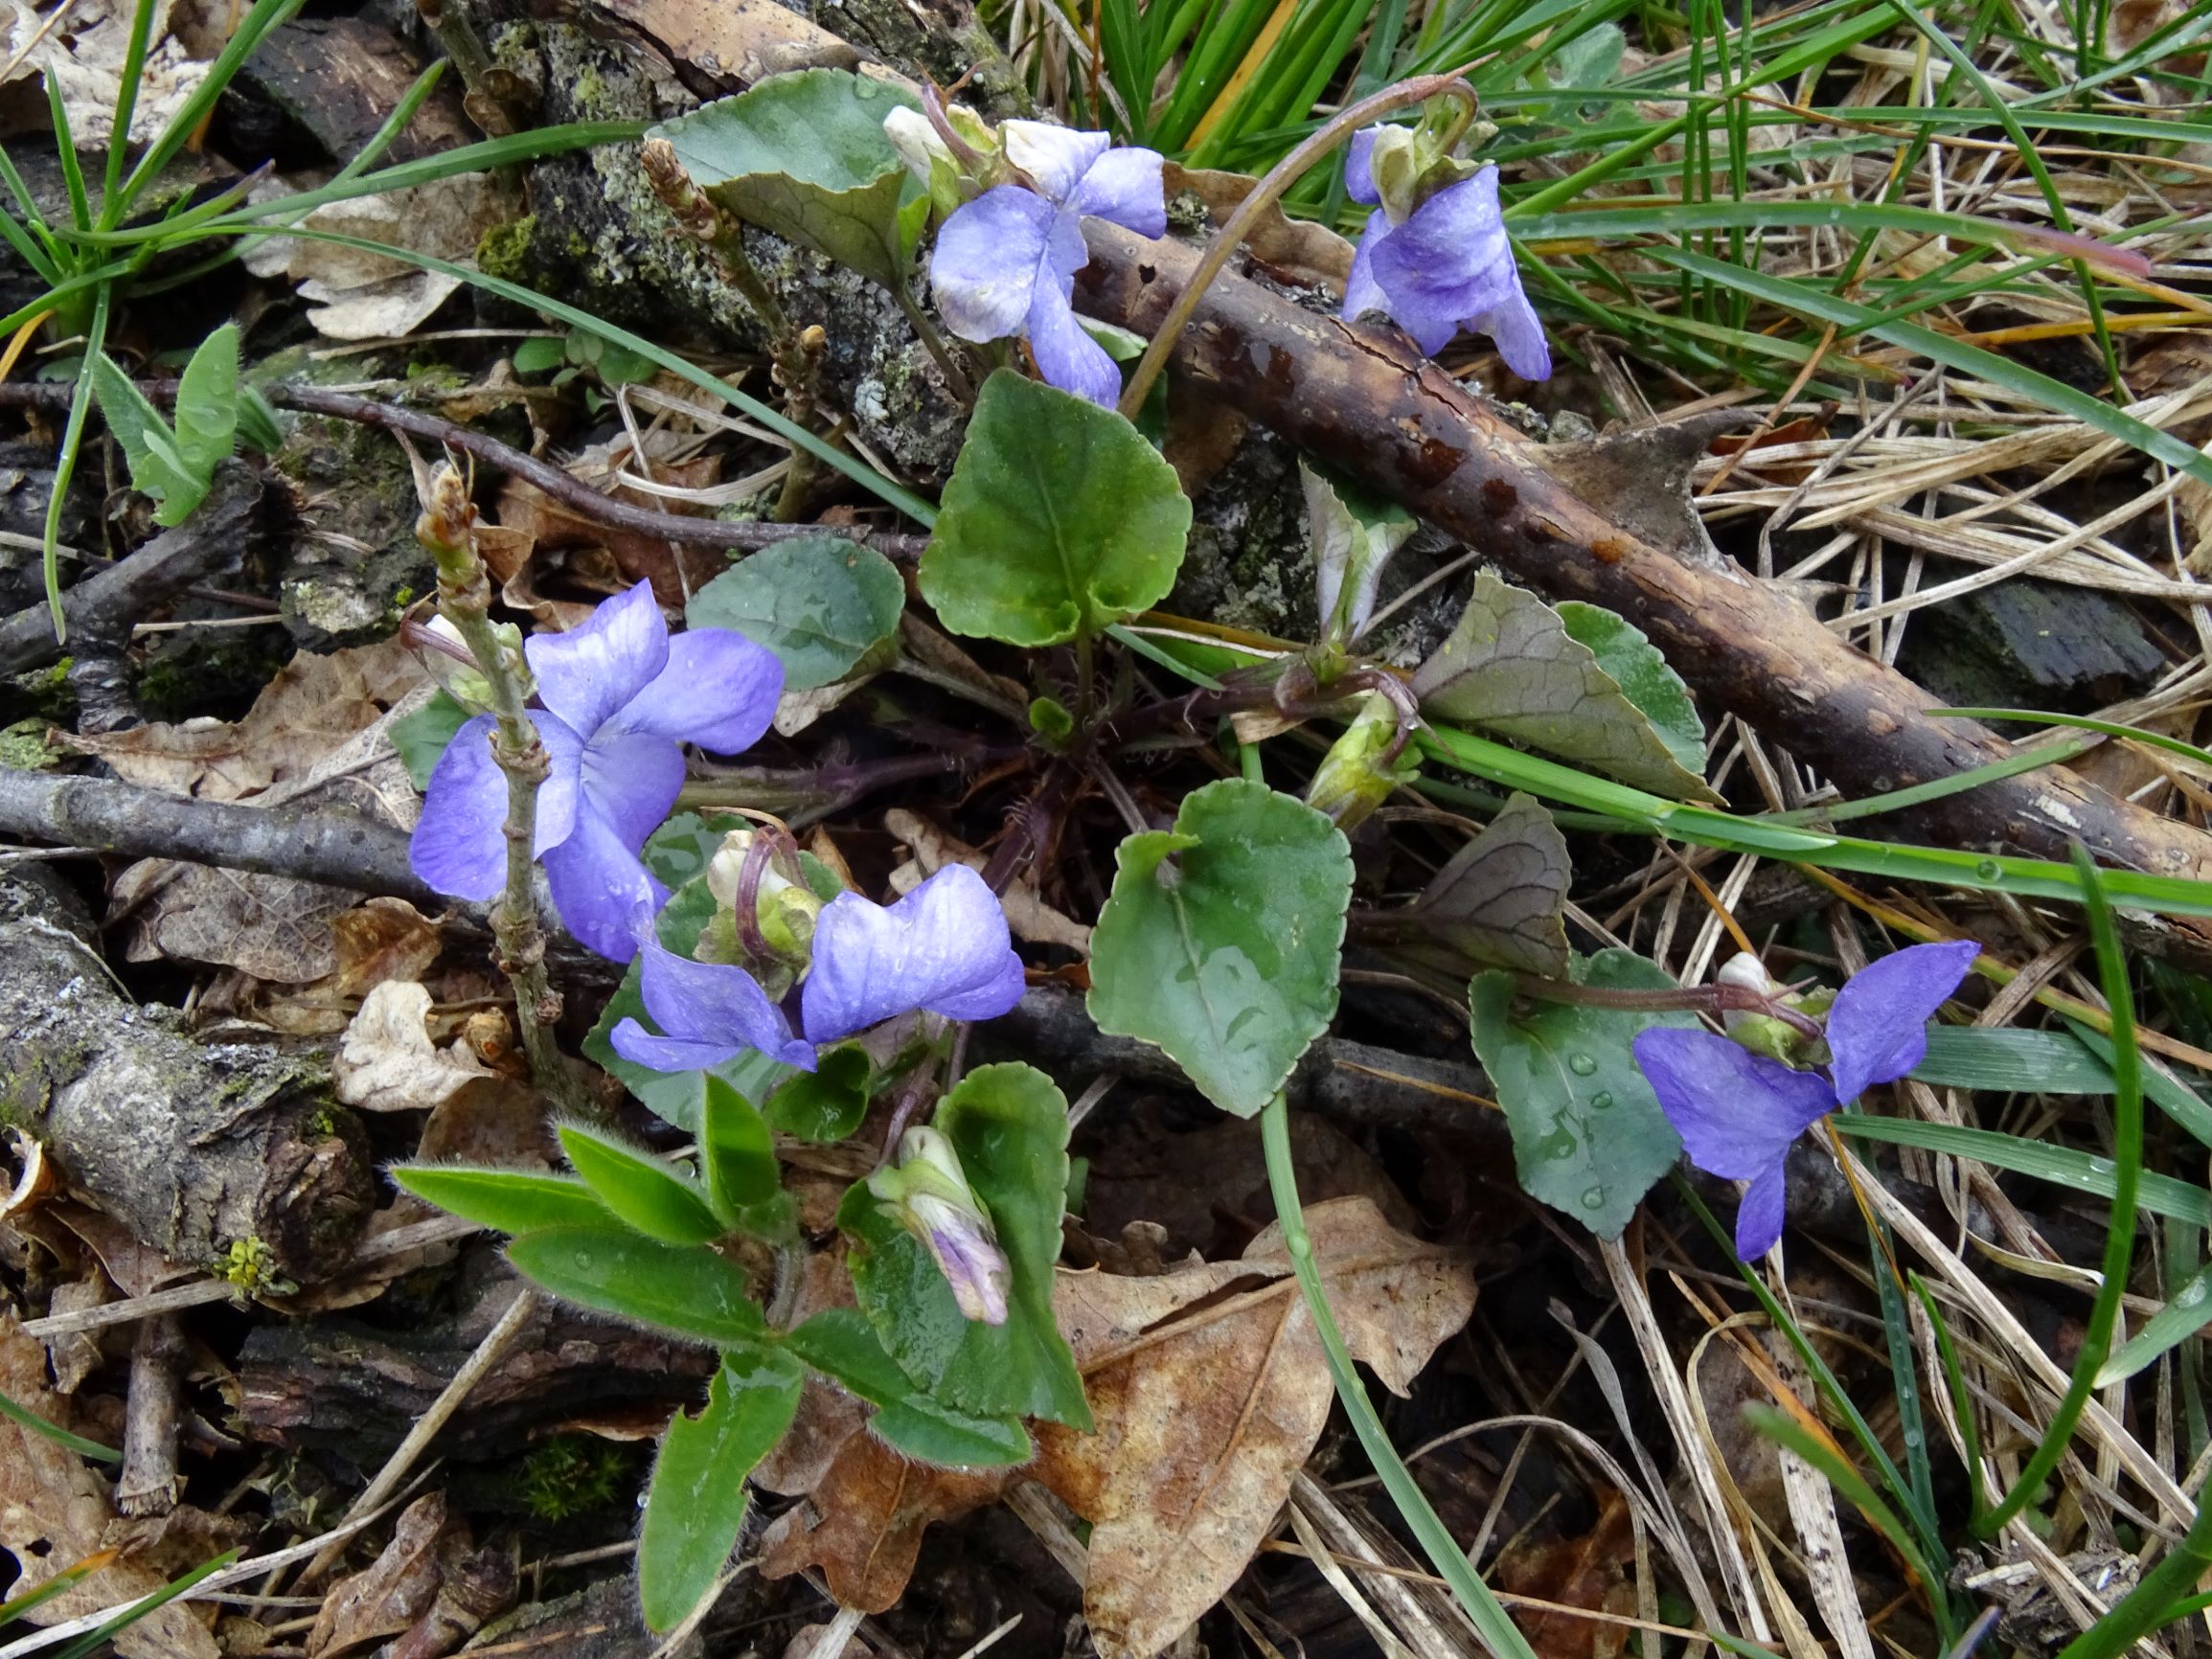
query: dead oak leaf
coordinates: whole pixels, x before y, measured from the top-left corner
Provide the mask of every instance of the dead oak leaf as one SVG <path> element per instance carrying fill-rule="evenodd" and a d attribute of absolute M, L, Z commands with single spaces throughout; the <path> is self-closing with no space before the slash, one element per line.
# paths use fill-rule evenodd
<path fill-rule="evenodd" d="M 1626 1501 L 1618 1491 L 1608 1491 L 1600 1514 L 1588 1533 L 1581 1537 L 1516 1543 L 1500 1555 L 1494 1575 L 1501 1590 L 1569 1608 L 1582 1608 L 1633 1617 L 1638 1602 L 1628 1570 L 1635 1557 L 1630 1517 Z M 1626 1651 L 1629 1625 L 1533 1608 L 1518 1617 L 1524 1634 L 1540 1659 L 1616 1659 Z"/>
<path fill-rule="evenodd" d="M 1160 1651 L 1228 1590 L 1259 1546 L 1325 1426 L 1334 1393 L 1322 1348 L 1293 1277 L 1279 1228 L 1269 1227 L 1235 1264 L 1215 1263 L 1143 1279 L 1062 1278 L 1055 1304 L 1083 1376 L 1100 1432 L 1086 1437 L 1040 1423 L 1036 1477 L 1093 1524 L 1084 1608 L 1102 1655 L 1135 1659 Z M 1352 1197 L 1313 1206 L 1307 1220 L 1328 1296 L 1351 1352 L 1402 1396 L 1430 1354 L 1471 1315 L 1475 1282 L 1465 1259 L 1391 1228 L 1371 1199 Z"/>
<path fill-rule="evenodd" d="M 442 1049 L 434 1045 L 424 1023 L 433 1002 L 427 989 L 416 982 L 388 981 L 373 989 L 341 1037 L 333 1068 L 336 1096 L 345 1104 L 376 1112 L 432 1108 L 471 1081 L 490 1074 L 459 1041 Z"/>
<path fill-rule="evenodd" d="M 935 1467 L 904 1458 L 863 1430 L 851 1435 L 804 1502 L 778 1518 L 762 1537 L 762 1571 L 772 1579 L 819 1566 L 837 1603 L 879 1614 L 898 1602 L 914 1570 L 924 1532 L 933 1522 L 954 1518 L 1000 1498 L 1015 1470 L 967 1471 Z"/>

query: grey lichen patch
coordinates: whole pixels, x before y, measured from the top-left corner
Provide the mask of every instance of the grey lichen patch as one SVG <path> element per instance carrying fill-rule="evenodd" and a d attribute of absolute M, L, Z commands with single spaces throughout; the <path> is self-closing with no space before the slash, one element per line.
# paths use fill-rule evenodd
<path fill-rule="evenodd" d="M 1317 630 L 1313 571 L 1295 452 L 1280 439 L 1253 426 L 1232 459 L 1195 501 L 1190 546 L 1168 608 L 1226 625 L 1291 638 L 1311 639 Z"/>

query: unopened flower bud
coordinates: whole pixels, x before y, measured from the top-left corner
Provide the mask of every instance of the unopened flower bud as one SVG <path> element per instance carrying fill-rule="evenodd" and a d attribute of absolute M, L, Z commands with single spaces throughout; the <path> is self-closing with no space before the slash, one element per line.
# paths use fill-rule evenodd
<path fill-rule="evenodd" d="M 1369 164 L 1380 201 L 1392 225 L 1402 223 L 1421 203 L 1415 192 L 1425 167 L 1415 129 L 1386 125 L 1377 130 Z"/>
<path fill-rule="evenodd" d="M 1324 757 L 1310 785 L 1306 804 L 1328 815 L 1340 828 L 1348 830 L 1368 817 L 1394 790 L 1416 775 L 1419 763 L 1405 759 L 1398 742 L 1399 715 L 1391 700 L 1379 692 L 1368 693 L 1356 717 Z"/>
<path fill-rule="evenodd" d="M 753 913 L 760 939 L 769 952 L 794 966 L 805 965 L 810 953 L 815 920 L 824 903 L 804 882 L 793 880 L 777 867 L 772 844 L 763 844 L 758 831 L 740 830 L 729 833 L 707 866 L 706 882 L 720 910 L 735 913 L 741 902 L 749 868 L 753 886 Z"/>
<path fill-rule="evenodd" d="M 468 648 L 455 624 L 442 615 L 419 625 L 420 660 L 441 688 L 471 716 L 493 712 L 493 694 L 490 681 Z M 519 673 L 525 698 L 533 693 L 519 628 L 512 624 L 490 624 L 504 663 L 511 673 Z"/>
<path fill-rule="evenodd" d="M 902 1135 L 896 1165 L 878 1170 L 868 1181 L 869 1190 L 879 1201 L 883 1211 L 923 1243 L 946 1280 L 964 1317 L 995 1326 L 1007 1321 L 1010 1270 L 988 1212 L 969 1187 L 953 1146 L 939 1130 L 916 1125 Z"/>
<path fill-rule="evenodd" d="M 962 170 L 949 145 L 922 112 L 902 105 L 893 110 L 884 120 L 885 135 L 915 179 L 928 194 L 934 212 L 943 218 L 963 203 Z"/>

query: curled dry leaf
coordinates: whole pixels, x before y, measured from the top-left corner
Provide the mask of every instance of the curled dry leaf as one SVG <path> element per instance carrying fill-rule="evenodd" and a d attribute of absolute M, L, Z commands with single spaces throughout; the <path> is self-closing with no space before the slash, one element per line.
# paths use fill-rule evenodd
<path fill-rule="evenodd" d="M 458 278 L 423 270 L 391 258 L 338 244 L 286 237 L 273 238 L 248 255 L 245 263 L 257 276 L 288 278 L 310 306 L 309 321 L 326 337 L 343 340 L 396 338 L 419 327 L 461 284 Z M 470 173 L 384 193 L 325 204 L 307 216 L 305 227 L 400 247 L 450 261 L 471 260 L 479 239 L 505 213 L 499 186 L 485 174 Z M 294 187 L 277 180 L 256 193 L 281 196 Z"/>
<path fill-rule="evenodd" d="M 981 874 L 988 865 L 988 856 L 908 810 L 895 808 L 885 813 L 885 829 L 913 852 L 914 861 L 892 872 L 891 886 L 901 895 L 912 891 L 921 881 L 950 864 L 964 864 Z M 1059 944 L 1087 955 L 1092 930 L 1041 901 L 1033 882 L 1017 877 L 1003 896 L 1003 905 L 1010 928 L 1016 937 L 1028 943 Z"/>
<path fill-rule="evenodd" d="M 1635 1557 L 1629 1507 L 1619 1491 L 1608 1490 L 1591 1531 L 1578 1538 L 1554 1538 L 1537 1542 L 1517 1542 L 1501 1554 L 1494 1573 L 1499 1587 L 1511 1593 L 1573 1608 L 1583 1608 L 1633 1617 L 1638 1603 L 1628 1571 Z M 1536 1609 L 1518 1616 L 1523 1632 L 1540 1659 L 1616 1659 L 1627 1650 L 1629 1626 Z"/>
<path fill-rule="evenodd" d="M 1225 1592 L 1249 1561 L 1321 1433 L 1333 1398 L 1325 1361 L 1276 1228 L 1268 1228 L 1237 1261 L 1197 1263 L 1141 1279 L 1061 1272 L 1055 1290 L 1055 1313 L 1082 1369 L 1098 1429 L 1091 1437 L 1038 1423 L 1039 1460 L 1025 1470 L 974 1474 L 930 1468 L 900 1457 L 865 1432 L 852 1434 L 810 1491 L 810 1503 L 780 1520 L 764 1541 L 764 1571 L 780 1577 L 817 1565 L 840 1603 L 881 1611 L 902 1593 L 926 1526 L 997 1500 L 1013 1478 L 1038 1479 L 1092 1524 L 1085 1608 L 1101 1654 L 1134 1659 L 1160 1651 Z M 1312 1206 L 1307 1219 L 1331 1300 L 1353 1353 L 1401 1395 L 1438 1345 L 1471 1316 L 1475 1291 L 1471 1269 L 1457 1255 L 1393 1230 L 1371 1200 L 1355 1196 Z"/>
<path fill-rule="evenodd" d="M 30 1613 L 31 1623 L 47 1625 L 93 1613 L 151 1591 L 229 1545 L 224 1523 L 188 1507 L 152 1522 L 124 1522 L 113 1511 L 109 1482 L 80 1455 L 12 1421 L 0 1421 L 0 1547 L 13 1556 L 21 1573 L 10 1590 L 18 1595 L 103 1549 L 118 1551 L 116 1561 Z M 0 1392 L 32 1413 L 64 1428 L 84 1429 L 72 1401 L 47 1388 L 46 1349 L 24 1332 L 12 1312 L 0 1312 Z M 216 1644 L 194 1610 L 171 1604 L 118 1634 L 114 1647 L 123 1659 L 220 1659 Z"/>
<path fill-rule="evenodd" d="M 430 1492 L 412 1503 L 398 1518 L 391 1540 L 370 1567 L 336 1583 L 325 1599 L 306 1645 L 310 1659 L 332 1659 L 406 1630 L 433 1607 L 444 1579 L 445 1558 L 467 1546 L 467 1523 L 449 1515 L 444 1492 Z"/>
<path fill-rule="evenodd" d="M 334 1066 L 335 1087 L 340 1102 L 372 1112 L 433 1108 L 470 1081 L 489 1073 L 461 1042 L 440 1049 L 430 1039 L 425 1021 L 431 1006 L 429 990 L 418 983 L 391 981 L 372 989 L 341 1039 Z"/>

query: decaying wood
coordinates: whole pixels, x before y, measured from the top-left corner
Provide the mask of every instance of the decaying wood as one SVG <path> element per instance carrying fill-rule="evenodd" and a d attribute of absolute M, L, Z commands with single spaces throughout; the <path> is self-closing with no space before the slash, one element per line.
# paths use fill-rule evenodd
<path fill-rule="evenodd" d="M 132 1353 L 122 1460 L 114 1498 L 119 1512 L 131 1516 L 166 1514 L 174 1508 L 183 1486 L 178 1470 L 178 1443 L 185 1352 L 185 1336 L 174 1313 L 150 1317 L 139 1328 Z"/>
<path fill-rule="evenodd" d="M 444 902 L 415 876 L 407 861 L 407 833 L 352 812 L 301 807 L 260 807 L 194 799 L 104 780 L 0 768 L 0 834 L 134 857 L 162 857 L 322 882 L 361 892 L 397 896 L 434 909 Z"/>
<path fill-rule="evenodd" d="M 276 1276 L 306 1283 L 344 1266 L 374 1201 L 374 1182 L 356 1125 L 331 1099 L 321 1064 L 257 1045 L 199 1044 L 187 1035 L 175 1011 L 138 1005 L 120 993 L 95 948 L 92 922 L 51 872 L 29 866 L 0 874 L 0 1114 L 37 1135 L 65 1176 L 150 1247 L 181 1264 L 212 1265 L 235 1244 L 256 1239 L 267 1249 L 266 1268 Z"/>
<path fill-rule="evenodd" d="M 1460 537 L 1547 595 L 1605 604 L 1636 622 L 1708 705 L 1736 714 L 1854 794 L 1873 794 L 1957 774 L 2015 753 L 2011 746 L 1975 722 L 1928 716 L 1933 698 L 1906 678 L 1845 644 L 1785 588 L 1756 579 L 1713 550 L 1688 509 L 1678 483 L 1712 431 L 1699 425 L 1633 431 L 1585 444 L 1537 444 L 1442 370 L 1383 332 L 1304 309 L 1257 283 L 1226 274 L 1208 290 L 1173 358 L 1186 379 Z M 2063 859 L 2076 838 L 2119 865 L 2170 875 L 2212 877 L 2212 839 L 2189 824 L 2127 804 L 2056 765 L 1953 795 L 1897 819 L 1936 845 Z M 1077 305 L 1092 317 L 1148 333 L 1159 323 L 1198 259 L 1197 249 L 1086 220 L 1091 261 L 1078 278 Z"/>
<path fill-rule="evenodd" d="M 402 1332 L 358 1325 L 343 1317 L 260 1327 L 248 1336 L 239 1361 L 239 1423 L 248 1439 L 333 1455 L 367 1472 L 382 1466 L 421 1416 L 432 1407 L 512 1305 L 504 1286 L 478 1278 L 467 1314 Z M 644 1428 L 677 1402 L 695 1403 L 715 1362 L 711 1352 L 549 1302 L 540 1302 L 497 1364 L 473 1386 L 467 1409 L 448 1420 L 436 1445 L 440 1454 L 469 1460 L 509 1455 L 562 1422 L 634 1415 Z"/>
<path fill-rule="evenodd" d="M 206 500 L 184 523 L 161 533 L 137 551 L 76 583 L 64 592 L 62 604 L 72 647 L 89 640 L 118 644 L 127 636 L 130 624 L 151 609 L 239 557 L 264 494 L 258 475 L 241 464 L 231 463 L 219 469 Z M 15 674 L 56 660 L 68 648 L 56 641 L 51 615 L 45 604 L 36 604 L 0 622 L 0 674 Z"/>

